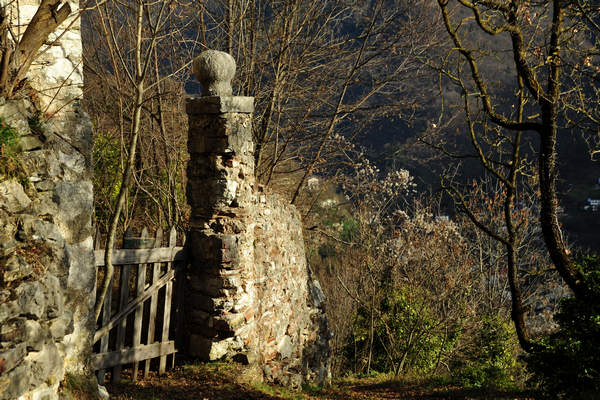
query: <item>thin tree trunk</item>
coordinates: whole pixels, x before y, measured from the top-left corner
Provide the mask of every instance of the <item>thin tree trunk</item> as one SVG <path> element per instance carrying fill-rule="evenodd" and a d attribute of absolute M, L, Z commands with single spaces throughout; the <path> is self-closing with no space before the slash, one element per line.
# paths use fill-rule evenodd
<path fill-rule="evenodd" d="M 111 217 L 111 221 L 106 246 L 104 262 L 106 270 L 103 285 L 95 307 L 95 317 L 97 321 L 100 314 L 105 297 L 110 285 L 110 282 L 114 273 L 114 267 L 112 263 L 113 248 L 115 242 L 117 229 L 122 210 L 124 206 L 127 193 L 129 189 L 132 178 L 135 160 L 140 127 L 142 107 L 144 92 L 144 77 L 142 67 L 141 57 L 143 12 L 143 4 L 141 0 L 137 1 L 137 24 L 135 58 L 136 79 L 135 94 L 136 96 L 132 129 L 132 135 L 129 148 L 129 154 L 122 177 L 122 183 L 117 198 L 117 205 Z"/>
<path fill-rule="evenodd" d="M 43 0 L 28 25 L 14 52 L 9 50 L 7 40 L 3 41 L 2 45 L 4 49 L 2 64 L 3 69 L 0 73 L 0 94 L 5 97 L 12 97 L 16 88 L 25 77 L 40 48 L 48 38 L 49 35 L 57 29 L 59 25 L 63 23 L 71 13 L 70 5 L 66 3 L 61 6 L 61 0 Z M 3 30 L 8 30 L 8 17 L 4 16 L 6 22 L 3 27 Z M 15 68 L 12 72 L 6 70 Z"/>

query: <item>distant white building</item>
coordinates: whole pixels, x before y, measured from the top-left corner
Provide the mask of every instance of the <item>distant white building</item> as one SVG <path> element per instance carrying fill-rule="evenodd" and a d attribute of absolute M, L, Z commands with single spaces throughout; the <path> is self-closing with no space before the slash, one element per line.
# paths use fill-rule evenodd
<path fill-rule="evenodd" d="M 320 184 L 319 178 L 312 176 L 314 177 L 310 177 L 307 181 L 307 188 L 309 192 L 313 193 L 319 190 Z"/>
<path fill-rule="evenodd" d="M 321 202 L 320 206 L 324 209 L 331 209 L 336 207 L 338 203 L 339 202 L 335 199 L 332 198 L 328 199 L 327 199 Z"/>
<path fill-rule="evenodd" d="M 584 207 L 585 210 L 590 210 L 595 212 L 596 211 L 600 210 L 600 199 L 596 199 L 588 198 L 587 201 L 588 204 L 585 206 Z"/>

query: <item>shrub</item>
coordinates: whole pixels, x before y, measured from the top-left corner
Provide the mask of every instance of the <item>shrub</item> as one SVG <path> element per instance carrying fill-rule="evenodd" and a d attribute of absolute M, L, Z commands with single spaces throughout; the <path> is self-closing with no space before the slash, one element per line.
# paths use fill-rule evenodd
<path fill-rule="evenodd" d="M 359 227 L 359 222 L 354 219 L 348 218 L 343 221 L 342 226 L 342 231 L 340 232 L 340 236 L 341 240 L 348 242 L 353 241 L 356 237 L 358 233 Z"/>
<path fill-rule="evenodd" d="M 418 288 L 407 288 L 390 288 L 383 290 L 386 294 L 376 306 L 378 310 L 374 320 L 374 340 L 371 357 L 371 368 L 379 372 L 399 374 L 408 374 L 425 375 L 434 371 L 444 356 L 450 352 L 456 343 L 458 329 L 449 329 L 455 333 L 446 331 L 444 320 L 431 309 L 427 297 L 431 295 Z M 365 359 L 369 350 L 369 335 L 371 319 L 370 309 L 363 306 L 358 309 L 354 319 L 353 331 L 354 337 L 354 342 L 347 345 L 346 352 L 348 359 L 357 358 L 355 352 L 359 351 L 358 357 Z"/>
<path fill-rule="evenodd" d="M 462 386 L 480 388 L 512 388 L 523 373 L 523 367 L 518 361 L 517 353 L 519 349 L 513 326 L 509 321 L 504 321 L 498 314 L 494 315 L 483 316 L 479 329 L 474 332 L 470 348 L 465 355 L 465 359 L 455 362 L 452 375 L 455 381 Z"/>
<path fill-rule="evenodd" d="M 564 399 L 597 399 L 600 391 L 600 256 L 584 258 L 579 264 L 584 276 L 586 283 L 592 290 L 591 298 L 584 298 L 580 299 L 573 297 L 565 299 L 561 302 L 560 310 L 554 318 L 559 325 L 559 330 L 539 342 L 541 349 L 533 354 L 526 357 L 529 370 L 534 374 L 530 382 L 536 384 L 541 398 Z"/>

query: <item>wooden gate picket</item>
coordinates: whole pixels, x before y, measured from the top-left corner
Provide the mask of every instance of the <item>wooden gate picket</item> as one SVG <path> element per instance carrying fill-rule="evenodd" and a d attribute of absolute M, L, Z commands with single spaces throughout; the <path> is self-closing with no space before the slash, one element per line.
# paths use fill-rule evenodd
<path fill-rule="evenodd" d="M 154 293 L 151 298 L 149 320 L 148 332 L 146 344 L 149 345 L 155 341 L 155 332 L 157 311 L 158 301 L 158 294 Z M 160 271 L 161 263 L 152 263 L 152 274 L 151 283 L 153 284 L 159 280 Z M 156 237 L 154 243 L 154 247 L 156 248 L 160 247 L 162 243 L 163 235 L 162 229 L 159 229 L 156 234 Z M 150 369 L 151 360 L 146 360 L 144 366 L 144 377 L 148 376 Z"/>
<path fill-rule="evenodd" d="M 172 354 L 173 364 L 176 351 L 175 341 L 170 339 L 171 311 L 181 309 L 178 305 L 172 305 L 173 300 L 183 296 L 176 291 L 183 290 L 182 274 L 174 273 L 185 265 L 185 253 L 183 247 L 176 246 L 176 229 L 170 230 L 168 247 L 162 247 L 163 233 L 159 228 L 150 248 L 113 249 L 113 263 L 115 267 L 115 273 L 102 308 L 101 325 L 97 328 L 93 342 L 98 344 L 92 357 L 93 368 L 97 371 L 98 381 L 104 383 L 107 369 L 112 368 L 111 377 L 112 382 L 120 382 L 123 365 L 133 364 L 132 379 L 137 380 L 140 363 L 142 363 L 144 378 L 150 373 L 152 359 L 158 358 L 158 370 L 161 375 L 166 371 L 167 357 Z M 104 266 L 104 250 L 95 250 L 96 267 Z M 140 244 L 149 243 L 148 234 L 142 234 Z M 175 322 L 179 327 L 181 314 L 177 312 Z M 173 279 L 178 279 L 175 284 L 176 292 L 173 297 Z M 163 327 L 161 331 L 157 333 L 157 326 Z M 162 324 L 158 324 L 162 316 Z"/>

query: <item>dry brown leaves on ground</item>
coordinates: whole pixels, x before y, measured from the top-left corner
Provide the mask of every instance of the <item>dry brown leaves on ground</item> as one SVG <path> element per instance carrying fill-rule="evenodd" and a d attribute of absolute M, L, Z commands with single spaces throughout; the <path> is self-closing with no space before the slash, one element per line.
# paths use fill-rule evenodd
<path fill-rule="evenodd" d="M 326 399 L 339 400 L 396 399 L 408 400 L 427 399 L 450 399 L 454 400 L 465 399 L 532 400 L 532 397 L 523 394 L 497 391 L 484 391 L 445 385 L 439 386 L 424 383 L 382 382 L 375 379 L 358 379 L 336 383 L 330 388 L 317 389 L 309 388 L 301 392 L 294 392 L 278 387 L 250 381 L 244 367 L 236 364 L 215 363 L 217 364 L 200 364 L 180 366 L 161 377 L 153 372 L 148 378 L 139 380 L 135 383 L 126 380 L 119 384 L 106 384 L 112 399 L 119 400 L 185 400 L 189 399 L 200 400 L 253 400 L 300 399 L 307 400 Z"/>

